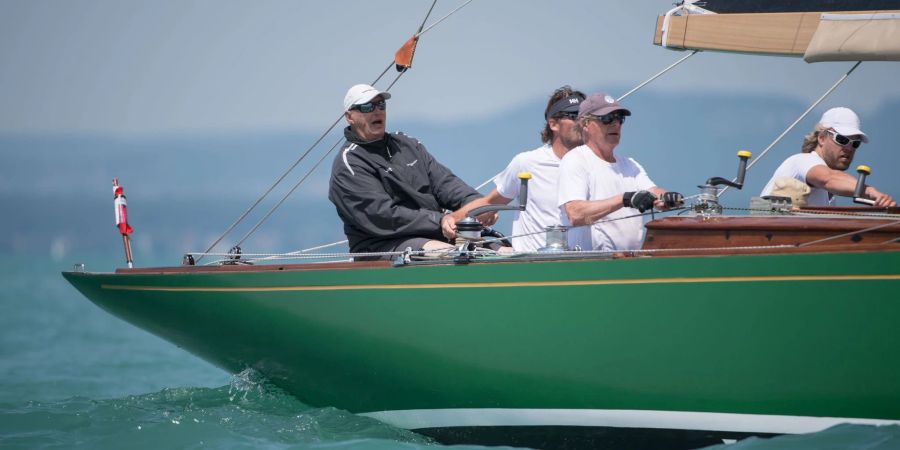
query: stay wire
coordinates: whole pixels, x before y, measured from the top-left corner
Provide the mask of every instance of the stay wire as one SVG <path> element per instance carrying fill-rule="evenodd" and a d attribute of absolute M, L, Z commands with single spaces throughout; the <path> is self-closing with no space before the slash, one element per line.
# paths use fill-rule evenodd
<path fill-rule="evenodd" d="M 836 235 L 820 239 L 813 241 L 803 243 L 798 245 L 798 247 L 804 247 L 814 245 L 819 243 L 854 235 L 876 230 L 900 224 L 900 219 L 895 221 L 886 223 L 862 229 Z"/>
<path fill-rule="evenodd" d="M 312 150 L 318 146 L 321 142 L 334 128 L 344 116 L 344 111 L 337 118 L 319 137 L 313 144 L 306 149 L 303 153 L 270 187 L 246 210 L 219 236 L 195 262 L 198 262 L 217 245 L 263 201 L 309 154 Z M 425 17 L 419 27 L 415 37 L 420 36 L 431 29 L 438 24 L 470 3 L 472 0 L 467 1 L 431 25 L 426 29 L 424 27 L 438 0 L 434 0 Z M 385 68 L 382 72 L 370 85 L 376 85 L 394 64 L 393 60 Z M 242 238 L 236 246 L 239 246 L 252 232 Z M 389 90 L 399 79 L 399 75 L 390 86 L 385 90 Z M 306 174 L 301 181 L 306 179 L 310 173 Z M 318 166 L 322 161 L 320 160 L 314 167 Z M 333 146 L 326 155 L 333 151 Z M 279 203 L 280 205 L 286 199 L 282 199 Z M 271 214 L 271 210 L 266 216 L 266 218 Z M 299 183 L 291 191 L 292 193 Z"/>
<path fill-rule="evenodd" d="M 423 30 L 422 29 L 416 36 L 421 36 L 451 16 L 473 1 L 474 0 L 468 0 L 447 14 L 433 23 Z"/>
<path fill-rule="evenodd" d="M 307 156 L 311 151 L 317 147 L 326 136 L 330 133 L 343 117 L 343 111 L 340 116 L 326 129 L 313 144 L 306 149 L 303 153 L 266 191 L 225 230 L 222 234 L 204 253 L 208 253 L 220 242 L 258 206 Z M 370 84 L 374 85 L 389 71 L 393 64 L 391 62 L 376 79 Z M 201 255 L 197 262 L 201 260 L 204 255 Z"/>
<path fill-rule="evenodd" d="M 830 95 L 834 90 L 848 78 L 853 71 L 860 65 L 862 61 L 858 61 L 842 76 L 821 96 L 789 126 L 751 162 L 747 166 L 745 172 L 748 171 L 762 158 L 778 143 L 801 121 L 816 107 Z M 726 186 L 717 194 L 720 196 L 729 190 L 730 186 Z M 731 180 L 733 182 L 738 178 L 736 177 Z"/>
<path fill-rule="evenodd" d="M 234 246 L 239 246 L 255 233 L 261 225 L 267 221 L 268 219 L 293 193 L 318 167 L 339 145 L 345 142 L 345 139 L 341 136 L 329 150 L 322 155 L 319 159 L 287 193 L 254 225 Z M 393 86 L 406 71 L 401 71 L 390 85 Z"/>
<path fill-rule="evenodd" d="M 425 16 L 425 17 L 420 25 L 416 34 L 416 37 L 420 36 L 422 33 L 426 23 L 435 6 L 438 0 L 434 0 L 431 6 Z"/>
<path fill-rule="evenodd" d="M 617 102 L 620 102 L 635 92 L 656 79 L 694 55 L 700 51 L 698 50 L 693 50 L 691 53 L 683 57 L 677 61 L 656 74 L 632 89 L 617 99 Z"/>
<path fill-rule="evenodd" d="M 694 55 L 700 51 L 698 50 L 693 50 L 690 54 L 686 55 L 664 69 L 633 88 L 617 99 L 617 102 L 624 99 L 653 81 Z M 479 185 L 475 190 L 479 191 L 487 185 L 503 172 L 501 171 Z"/>
<path fill-rule="evenodd" d="M 204 253 L 208 253 L 217 245 L 261 203 L 287 176 L 291 172 L 303 161 L 306 157 L 333 129 L 341 119 L 342 115 L 338 117 L 324 133 L 300 156 L 263 194 L 228 227 L 225 232 L 210 245 Z M 203 257 L 202 254 L 196 261 L 198 263 Z"/>

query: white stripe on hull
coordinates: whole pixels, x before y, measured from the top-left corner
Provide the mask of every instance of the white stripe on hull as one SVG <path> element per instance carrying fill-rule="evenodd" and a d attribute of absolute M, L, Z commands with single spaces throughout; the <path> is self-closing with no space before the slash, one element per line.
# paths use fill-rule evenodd
<path fill-rule="evenodd" d="M 363 413 L 359 415 L 370 417 L 400 428 L 411 429 L 489 426 L 574 426 L 695 430 L 785 434 L 794 434 L 816 432 L 841 423 L 872 425 L 900 425 L 900 420 L 776 415 L 638 410 L 560 409 L 473 409 L 402 410 Z"/>

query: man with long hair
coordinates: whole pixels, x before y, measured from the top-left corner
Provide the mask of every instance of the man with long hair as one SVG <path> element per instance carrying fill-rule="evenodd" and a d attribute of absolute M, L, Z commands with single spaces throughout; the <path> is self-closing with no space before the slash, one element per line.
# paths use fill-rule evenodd
<path fill-rule="evenodd" d="M 516 175 L 521 172 L 528 172 L 532 175 L 528 189 L 528 202 L 525 210 L 516 212 L 512 228 L 512 246 L 515 251 L 524 252 L 535 251 L 546 246 L 545 231 L 547 227 L 561 224 L 560 212 L 557 206 L 557 187 L 560 161 L 567 152 L 583 143 L 576 121 L 579 105 L 585 98 L 584 94 L 566 85 L 555 90 L 547 102 L 544 113 L 544 125 L 540 135 L 543 144 L 538 148 L 517 154 L 503 171 L 494 178 L 495 188 L 483 198 L 473 202 L 472 207 L 487 204 L 507 204 L 519 195 L 520 182 Z"/>
<path fill-rule="evenodd" d="M 861 131 L 859 118 L 850 108 L 836 107 L 825 112 L 813 131 L 805 136 L 800 153 L 787 158 L 778 168 L 763 190 L 761 196 L 777 195 L 791 197 L 795 207 L 812 206 L 827 206 L 832 204 L 834 195 L 853 196 L 856 185 L 856 178 L 844 172 L 852 162 L 856 151 L 863 143 L 868 143 L 868 137 Z M 897 205 L 891 196 L 881 192 L 871 186 L 866 186 L 864 193 L 865 197 L 875 202 L 875 206 L 884 207 Z"/>

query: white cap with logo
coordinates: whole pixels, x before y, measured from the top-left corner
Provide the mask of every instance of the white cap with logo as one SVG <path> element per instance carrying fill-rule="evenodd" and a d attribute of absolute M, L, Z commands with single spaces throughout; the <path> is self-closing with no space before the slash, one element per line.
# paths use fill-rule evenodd
<path fill-rule="evenodd" d="M 353 86 L 348 90 L 344 100 L 344 111 L 349 111 L 352 106 L 367 103 L 380 94 L 385 100 L 390 98 L 391 94 L 388 92 L 380 91 L 372 86 L 367 84 L 358 84 Z"/>
<path fill-rule="evenodd" d="M 860 121 L 857 115 L 851 109 L 844 107 L 838 107 L 827 110 L 823 115 L 819 123 L 824 127 L 835 130 L 839 134 L 846 136 L 860 135 L 863 142 L 868 143 L 868 138 L 860 129 Z"/>

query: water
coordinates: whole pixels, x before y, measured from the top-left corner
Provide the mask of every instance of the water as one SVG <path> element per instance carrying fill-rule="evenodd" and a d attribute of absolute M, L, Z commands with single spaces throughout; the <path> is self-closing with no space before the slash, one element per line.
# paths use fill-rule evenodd
<path fill-rule="evenodd" d="M 433 449 L 436 445 L 427 438 L 334 408 L 312 408 L 270 385 L 256 373 L 228 374 L 160 339 L 112 317 L 90 303 L 64 281 L 58 272 L 70 269 L 72 264 L 45 259 L 4 258 L 0 266 L 0 449 L 265 449 Z M 900 428 L 844 425 L 817 433 L 768 439 L 751 439 L 714 449 L 745 450 L 865 449 L 870 450 L 900 449 Z M 87 258 L 87 270 L 109 270 L 117 261 Z M 486 449 L 471 445 L 456 448 Z"/>

